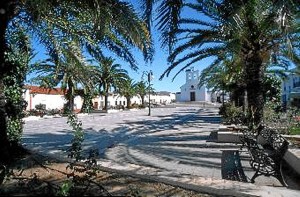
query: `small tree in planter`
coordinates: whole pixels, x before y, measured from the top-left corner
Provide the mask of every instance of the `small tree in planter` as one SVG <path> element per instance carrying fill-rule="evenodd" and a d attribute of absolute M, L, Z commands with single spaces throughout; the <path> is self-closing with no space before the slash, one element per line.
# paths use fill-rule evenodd
<path fill-rule="evenodd" d="M 41 104 L 35 105 L 35 109 L 38 111 L 38 115 L 41 117 L 43 117 L 45 114 L 46 110 L 46 106 L 47 105 L 43 104 L 39 103 Z"/>

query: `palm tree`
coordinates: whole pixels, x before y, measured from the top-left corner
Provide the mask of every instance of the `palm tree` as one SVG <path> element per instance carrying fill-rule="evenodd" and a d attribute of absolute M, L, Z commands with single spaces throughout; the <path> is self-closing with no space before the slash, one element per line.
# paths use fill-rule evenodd
<path fill-rule="evenodd" d="M 220 62 L 216 62 L 216 64 L 212 64 L 205 68 L 201 73 L 199 83 L 200 87 L 201 85 L 206 84 L 208 88 L 212 90 L 212 92 L 218 92 L 222 91 L 223 97 L 225 92 L 230 93 L 231 97 L 231 101 L 233 101 L 236 106 L 244 106 L 245 102 L 240 100 L 240 97 L 245 94 L 245 82 L 243 79 L 244 72 L 242 68 L 240 60 L 238 57 L 234 57 L 234 58 L 226 60 Z M 223 98 L 223 105 L 224 103 L 224 96 Z"/>
<path fill-rule="evenodd" d="M 95 79 L 99 84 L 99 92 L 103 92 L 105 100 L 104 101 L 104 110 L 107 110 L 109 92 L 112 88 L 117 89 L 125 83 L 129 77 L 127 71 L 124 69 L 122 69 L 120 64 L 114 64 L 115 59 L 111 58 L 103 58 L 105 59 L 98 60 L 99 64 L 99 65 L 94 67 Z M 103 91 L 100 90 L 102 89 Z"/>
<path fill-rule="evenodd" d="M 136 83 L 131 79 L 127 79 L 118 90 L 118 91 L 120 95 L 125 97 L 126 99 L 127 104 L 126 108 L 128 108 L 128 110 L 131 106 L 131 98 L 133 98 L 136 94 L 137 96 L 136 87 Z"/>
<path fill-rule="evenodd" d="M 85 64 L 79 48 L 79 47 L 75 45 L 76 43 L 69 42 L 66 49 L 62 51 L 62 53 L 66 59 L 58 59 L 57 61 L 49 59 L 47 62 L 40 64 L 36 64 L 31 67 L 31 72 L 35 72 L 35 77 L 32 78 L 31 81 L 40 85 L 46 88 L 54 88 L 60 85 L 62 89 L 65 93 L 67 104 L 64 110 L 66 112 L 72 112 L 74 109 L 74 99 L 79 88 L 83 87 L 86 91 L 92 89 L 92 81 L 91 79 L 92 67 Z M 78 54 L 75 57 L 74 54 Z M 80 85 L 80 87 L 77 86 Z"/>
<path fill-rule="evenodd" d="M 140 97 L 142 102 L 142 106 L 145 107 L 145 96 L 148 94 L 149 90 L 149 89 L 144 81 L 141 81 L 137 83 L 136 86 L 136 92 Z"/>
<path fill-rule="evenodd" d="M 183 7 L 199 14 L 188 15 L 192 17 L 183 17 L 173 23 L 178 25 L 168 34 L 163 34 L 163 36 L 171 39 L 169 43 L 171 49 L 176 44 L 169 57 L 170 65 L 162 75 L 161 80 L 164 76 L 168 76 L 175 67 L 181 65 L 181 68 L 175 76 L 189 66 L 202 60 L 209 57 L 214 58 L 214 64 L 234 56 L 238 56 L 241 60 L 242 65 L 245 72 L 245 80 L 248 97 L 248 106 L 249 118 L 254 125 L 260 124 L 263 116 L 264 96 L 262 91 L 263 87 L 263 80 L 266 69 L 267 62 L 279 54 L 281 50 L 291 48 L 295 43 L 299 41 L 299 33 L 297 34 L 295 15 L 299 12 L 299 3 L 295 0 L 267 0 L 246 1 L 234 0 L 216 1 L 201 0 L 190 3 L 186 3 Z M 160 12 L 160 22 L 167 25 L 171 18 Z M 166 1 L 167 8 L 169 3 L 175 1 Z"/>
<path fill-rule="evenodd" d="M 1 3 L 0 8 L 1 12 L 0 17 L 0 67 L 1 71 L 0 76 L 0 133 L 1 137 L 0 142 L 3 148 L 9 150 L 9 143 L 6 134 L 7 130 L 6 113 L 6 99 L 4 93 L 4 85 L 3 78 L 18 66 L 7 60 L 5 54 L 8 50 L 6 33 L 8 29 L 13 28 L 18 24 L 24 27 L 30 35 L 33 35 L 40 43 L 44 45 L 49 56 L 54 60 L 55 64 L 61 59 L 66 58 L 62 52 L 66 47 L 66 45 L 70 40 L 77 43 L 82 47 L 83 51 L 88 51 L 91 53 L 103 54 L 104 49 L 107 49 L 128 62 L 133 68 L 137 68 L 131 49 L 136 48 L 141 50 L 146 60 L 150 60 L 153 52 L 151 48 L 151 38 L 146 26 L 130 4 L 119 0 L 97 0 L 69 1 L 47 0 L 43 1 L 27 0 L 23 1 L 13 0 L 8 0 Z"/>

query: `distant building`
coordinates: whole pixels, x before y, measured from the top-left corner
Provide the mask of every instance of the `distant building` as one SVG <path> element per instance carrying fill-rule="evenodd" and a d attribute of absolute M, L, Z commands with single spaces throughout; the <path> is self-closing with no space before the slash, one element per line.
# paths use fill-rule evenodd
<path fill-rule="evenodd" d="M 296 74 L 291 74 L 282 82 L 281 87 L 282 92 L 281 97 L 282 105 L 285 107 L 295 106 L 296 107 L 300 107 L 300 76 Z"/>
<path fill-rule="evenodd" d="M 63 109 L 63 106 L 68 102 L 65 98 L 66 93 L 60 88 L 55 88 L 51 89 L 47 88 L 43 88 L 38 86 L 34 86 L 26 85 L 25 90 L 23 96 L 27 104 L 26 110 L 28 111 L 36 108 L 36 106 L 41 104 L 45 106 L 45 109 Z M 156 104 L 169 104 L 175 100 L 175 94 L 165 91 L 162 91 L 151 94 L 150 97 L 151 103 Z M 108 102 L 108 107 L 111 108 L 123 106 L 126 107 L 127 103 L 126 98 L 117 94 L 113 93 L 109 93 Z M 102 109 L 104 106 L 104 96 L 99 95 L 92 99 L 93 107 L 95 109 Z M 83 100 L 80 96 L 76 96 L 74 102 L 74 110 L 80 110 L 83 104 Z M 134 96 L 131 100 L 131 104 L 138 104 L 138 105 L 142 104 L 141 98 L 138 96 Z M 145 97 L 145 102 L 149 102 L 149 93 Z"/>
<path fill-rule="evenodd" d="M 176 98 L 175 99 L 175 94 L 170 92 L 164 91 L 158 91 L 160 92 L 155 92 L 155 93 L 150 95 L 150 97 L 151 103 L 162 104 L 168 104 L 174 102 Z M 146 99 L 149 99 L 149 95 L 148 96 L 147 94 Z"/>
<path fill-rule="evenodd" d="M 45 106 L 45 109 L 63 109 L 64 104 L 68 102 L 66 101 L 65 96 L 65 92 L 60 88 L 48 89 L 50 88 L 43 88 L 38 86 L 34 86 L 26 85 L 25 88 L 25 92 L 24 90 L 23 96 L 27 104 L 26 110 L 30 110 L 35 109 L 35 106 L 41 104 Z M 81 109 L 83 101 L 83 100 L 80 96 L 76 96 L 74 102 L 74 109 Z"/>
<path fill-rule="evenodd" d="M 193 66 L 191 69 L 187 69 L 186 72 L 186 83 L 180 87 L 181 91 L 176 93 L 176 101 L 184 102 L 193 101 L 203 101 L 210 102 L 215 101 L 217 100 L 213 98 L 215 97 L 214 95 L 212 99 L 212 94 L 213 95 L 205 86 L 198 87 L 199 82 L 199 70 L 194 70 Z"/>

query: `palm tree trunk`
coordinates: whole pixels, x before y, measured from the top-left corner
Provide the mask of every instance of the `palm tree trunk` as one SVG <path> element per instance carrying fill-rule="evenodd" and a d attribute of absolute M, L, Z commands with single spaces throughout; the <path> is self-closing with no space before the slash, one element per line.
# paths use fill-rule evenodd
<path fill-rule="evenodd" d="M 264 67 L 262 63 L 263 62 L 259 54 L 254 52 L 250 50 L 247 55 L 246 55 L 244 60 L 246 68 L 245 67 L 246 73 L 246 83 L 247 87 L 246 88 L 248 99 L 248 107 L 250 126 L 257 126 L 262 122 L 263 116 L 264 100 L 263 89 Z"/>
<path fill-rule="evenodd" d="M 244 114 L 246 114 L 246 110 L 248 106 L 247 100 L 248 98 L 247 94 L 247 90 L 245 88 L 244 90 L 243 99 L 244 97 L 243 106 L 243 110 Z"/>
<path fill-rule="evenodd" d="M 108 92 L 106 92 L 104 98 L 104 110 L 107 111 L 108 109 Z"/>
<path fill-rule="evenodd" d="M 127 101 L 127 109 L 130 109 L 131 103 L 131 99 L 127 97 L 126 99 Z"/>
<path fill-rule="evenodd" d="M 74 86 L 73 84 L 69 79 L 68 84 L 68 88 L 67 95 L 68 99 L 67 97 L 68 101 L 68 109 L 70 113 L 73 113 L 74 109 Z"/>
<path fill-rule="evenodd" d="M 143 108 L 145 105 L 144 106 L 145 102 L 145 96 L 143 96 L 145 95 L 141 96 L 141 100 Z"/>

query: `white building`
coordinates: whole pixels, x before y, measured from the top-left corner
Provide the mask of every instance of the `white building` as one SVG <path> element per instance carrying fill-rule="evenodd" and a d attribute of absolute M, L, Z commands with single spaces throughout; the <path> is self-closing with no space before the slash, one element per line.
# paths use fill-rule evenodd
<path fill-rule="evenodd" d="M 36 86 L 31 86 L 27 85 L 24 92 L 23 96 L 25 100 L 28 104 L 26 108 L 27 111 L 37 108 L 35 106 L 40 104 L 45 105 L 45 109 L 57 109 L 61 110 L 67 102 L 64 96 L 65 92 L 60 88 L 49 89 Z M 169 104 L 175 100 L 175 94 L 166 91 L 162 91 L 150 95 L 151 104 L 152 103 Z M 108 99 L 108 107 L 124 106 L 125 108 L 127 105 L 126 98 L 117 94 L 110 93 Z M 102 109 L 104 106 L 104 96 L 98 96 L 92 100 L 94 109 Z M 78 112 L 81 108 L 83 103 L 83 98 L 76 96 L 74 102 L 74 110 Z M 135 104 L 139 105 L 142 104 L 141 98 L 138 96 L 134 96 L 131 100 L 131 104 Z M 145 97 L 145 102 L 149 102 L 149 96 L 148 93 Z"/>
<path fill-rule="evenodd" d="M 175 101 L 176 97 L 175 99 L 175 95 L 176 94 L 165 91 L 158 91 L 160 92 L 155 92 L 155 93 L 150 95 L 150 97 L 151 103 L 160 104 L 169 104 Z M 149 95 L 148 94 L 145 98 L 145 102 L 146 100 L 148 103 L 149 98 Z"/>
<path fill-rule="evenodd" d="M 108 104 L 107 102 L 108 107 L 124 106 L 125 108 L 127 105 L 127 101 L 125 97 L 118 94 L 110 93 L 108 97 Z M 94 109 L 102 109 L 104 106 L 105 101 L 105 97 L 100 95 L 96 98 L 93 99 L 93 103 Z M 131 102 L 131 104 L 140 104 L 142 103 L 140 97 L 136 96 L 135 96 L 130 100 Z"/>
<path fill-rule="evenodd" d="M 60 88 L 49 89 L 36 86 L 25 86 L 25 91 L 23 95 L 24 98 L 27 103 L 26 111 L 27 110 L 28 111 L 36 108 L 35 107 L 35 106 L 41 104 L 45 106 L 45 109 L 63 109 L 64 104 L 67 103 L 67 102 L 64 96 L 65 92 Z M 74 102 L 74 110 L 81 109 L 83 101 L 80 96 L 76 96 Z"/>
<path fill-rule="evenodd" d="M 212 100 L 211 95 L 212 95 L 210 91 L 204 86 L 199 87 L 198 85 L 199 83 L 199 70 L 194 70 L 193 66 L 191 69 L 187 69 L 186 72 L 186 83 L 180 87 L 181 91 L 176 93 L 176 101 L 184 102 L 193 101 L 202 101 L 211 102 Z"/>
<path fill-rule="evenodd" d="M 296 106 L 300 107 L 300 76 L 295 74 L 291 74 L 282 82 L 281 87 L 282 92 L 281 97 L 282 102 L 283 106 Z"/>

